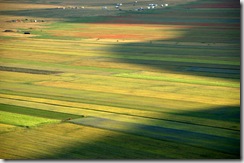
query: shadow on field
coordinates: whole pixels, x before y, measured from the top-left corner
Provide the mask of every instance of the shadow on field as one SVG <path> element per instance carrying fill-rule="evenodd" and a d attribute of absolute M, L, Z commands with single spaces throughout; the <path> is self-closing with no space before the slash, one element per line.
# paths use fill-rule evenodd
<path fill-rule="evenodd" d="M 174 42 L 170 44 L 158 43 L 160 39 L 156 41 L 152 41 L 153 43 L 132 43 L 128 44 L 118 45 L 111 49 L 120 59 L 113 60 L 114 62 L 123 63 L 128 63 L 132 65 L 140 65 L 145 67 L 145 69 L 140 69 L 146 71 L 148 67 L 155 68 L 159 70 L 165 70 L 170 71 L 174 73 L 185 74 L 200 76 L 206 76 L 224 78 L 228 78 L 234 80 L 239 81 L 240 77 L 240 65 L 237 65 L 240 59 L 240 50 L 236 49 L 231 52 L 224 54 L 222 52 L 225 47 L 217 46 L 202 46 L 180 45 L 179 40 L 169 40 Z M 221 61 L 221 58 L 225 58 L 225 59 Z M 230 49 L 226 48 L 227 52 Z M 172 55 L 172 58 L 168 58 Z M 146 58 L 148 59 L 143 59 L 143 57 Z M 136 50 L 136 54 L 134 53 Z"/>
<path fill-rule="evenodd" d="M 28 16 L 39 18 L 48 18 L 61 19 L 62 21 L 69 22 L 79 23 L 80 22 L 86 22 L 95 21 L 93 20 L 95 17 L 99 17 L 97 19 L 101 18 L 101 16 L 107 16 L 115 14 L 116 12 L 113 11 L 109 12 L 105 12 L 101 10 L 94 12 L 94 10 L 90 9 L 81 9 L 77 10 L 71 9 L 66 9 L 66 10 L 54 8 L 47 8 L 43 9 L 35 9 L 21 10 L 15 11 L 17 10 L 0 11 L 0 14 L 3 15 L 15 15 L 17 20 L 19 18 L 16 16 L 23 16 L 30 17 Z M 90 17 L 91 19 L 87 18 L 83 20 L 80 19 L 83 17 Z"/>
<path fill-rule="evenodd" d="M 240 135 L 239 128 L 234 129 L 227 125 L 219 128 L 217 123 L 207 127 L 200 124 L 188 124 L 188 129 L 177 129 L 181 126 L 184 128 L 185 122 L 174 122 L 176 126 L 174 127 L 168 128 L 164 126 L 166 120 L 162 120 L 162 124 L 146 125 L 137 123 L 123 122 L 109 119 L 93 117 L 80 119 L 76 122 L 74 119 L 73 123 L 97 128 L 111 131 L 110 135 L 104 136 L 97 140 L 85 142 L 84 141 L 78 142 L 73 145 L 63 148 L 62 152 L 56 153 L 55 155 L 43 156 L 46 159 L 124 159 L 168 159 L 172 158 L 177 159 L 231 159 L 235 158 L 236 159 L 240 158 Z M 209 110 L 196 112 L 183 112 L 178 114 L 193 117 L 200 117 L 206 119 L 207 124 L 208 119 L 221 120 L 217 122 L 239 122 L 240 120 L 239 107 L 229 107 L 227 106 Z M 205 127 L 205 132 L 198 132 L 204 129 Z M 230 116 L 228 118 L 226 114 Z"/>
<path fill-rule="evenodd" d="M 146 41 L 148 42 L 126 43 L 114 46 L 111 50 L 114 54 L 120 58 L 119 62 L 127 63 L 164 70 L 169 70 L 175 73 L 215 77 L 228 78 L 239 81 L 240 77 L 240 8 L 232 8 L 232 5 L 237 7 L 239 2 L 222 1 L 217 3 L 219 6 L 230 5 L 230 10 L 221 10 L 213 8 L 215 10 L 192 8 L 190 7 L 200 3 L 203 5 L 212 5 L 207 2 L 202 1 L 198 1 L 192 4 L 179 6 L 175 9 L 171 9 L 164 11 L 155 11 L 155 13 L 146 15 L 142 18 L 138 15 L 134 17 L 136 23 L 149 24 L 171 25 L 173 26 L 188 25 L 193 27 L 184 29 L 177 29 L 185 34 L 173 39 L 151 40 Z M 123 18 L 117 17 L 116 22 L 128 23 L 129 24 L 133 22 L 129 17 Z M 157 14 L 161 14 L 166 16 L 156 17 Z M 123 41 L 124 40 L 117 40 L 123 42 Z"/>
<path fill-rule="evenodd" d="M 229 122 L 235 122 L 240 123 L 240 107 L 238 106 L 228 106 L 224 107 L 214 108 L 198 111 L 187 111 L 175 113 L 171 113 L 177 115 L 182 115 L 192 117 L 207 118 L 205 119 L 219 120 Z"/>
<path fill-rule="evenodd" d="M 225 106 L 227 107 L 212 108 L 208 110 L 198 111 L 187 111 L 175 113 L 170 113 L 172 117 L 183 116 L 204 119 L 203 124 L 196 124 L 183 121 L 172 120 L 171 116 L 158 118 L 162 123 L 153 125 L 132 127 L 128 126 L 126 130 L 121 129 L 111 130 L 116 132 L 112 135 L 104 136 L 97 140 L 89 142 L 79 141 L 65 147 L 61 147 L 62 149 L 55 154 L 45 155 L 36 159 L 86 159 L 90 160 L 101 159 L 168 159 L 172 158 L 177 159 L 234 159 L 240 159 L 240 131 L 232 126 L 218 126 L 218 124 L 232 122 L 236 124 L 240 124 L 240 106 Z M 237 63 L 240 59 L 240 22 L 238 21 L 240 17 L 240 7 L 235 11 L 229 10 L 223 15 L 221 10 L 208 10 L 206 15 L 203 14 L 202 10 L 188 9 L 188 6 L 183 5 L 175 9 L 170 9 L 166 11 L 152 11 L 147 16 L 142 18 L 143 14 L 131 13 L 136 15 L 132 18 L 127 14 L 128 22 L 123 19 L 123 23 L 129 24 L 135 19 L 137 23 L 148 24 L 153 24 L 156 22 L 161 25 L 194 25 L 199 26 L 189 29 L 184 29 L 185 34 L 177 39 L 161 40 L 153 40 L 146 42 L 115 44 L 110 50 L 118 57 L 117 61 L 120 63 L 129 63 L 132 65 L 141 65 L 145 67 L 150 67 L 162 70 L 168 70 L 177 73 L 205 76 L 213 76 L 223 78 L 229 78 L 239 81 L 240 75 L 240 67 Z M 26 10 L 22 11 L 12 11 L 0 12 L 0 14 L 25 16 L 30 15 L 34 16 L 47 17 L 51 16 L 49 10 Z M 88 18 L 73 17 L 75 16 L 67 10 L 67 17 L 82 22 L 91 22 Z M 99 123 L 91 125 L 85 124 L 88 126 L 109 130 L 109 127 L 104 127 Z M 167 128 L 163 126 L 166 121 L 174 123 L 175 128 Z M 114 18 L 105 21 L 105 23 L 113 23 L 113 19 L 120 23 L 120 18 Z M 212 120 L 220 122 L 217 124 L 206 125 Z M 158 60 L 158 58 L 171 58 L 171 54 L 174 60 Z M 60 18 L 58 11 L 52 17 Z M 162 17 L 153 17 L 162 12 Z M 176 129 L 184 125 L 185 129 Z M 195 126 L 196 132 L 190 128 Z M 110 123 L 116 123 L 115 119 Z M 143 118 L 150 120 L 150 117 Z M 99 22 L 104 20 L 97 19 Z M 139 17 L 142 21 L 138 21 Z M 176 18 L 181 15 L 181 18 Z M 199 1 L 195 3 L 206 1 Z M 204 130 L 199 129 L 204 128 Z"/>
<path fill-rule="evenodd" d="M 154 10 L 142 12 L 137 12 L 131 11 L 125 12 L 96 10 L 96 11 L 89 9 L 79 10 L 45 9 L 40 9 L 12 11 L 1 11 L 0 14 L 3 15 L 29 16 L 47 18 L 60 18 L 70 23 L 89 23 L 128 24 L 149 24 L 180 26 L 191 26 L 191 28 L 177 29 L 185 34 L 176 38 L 157 40 L 148 40 L 147 42 L 123 43 L 123 39 L 117 38 L 122 44 L 116 44 L 115 38 L 115 45 L 109 50 L 113 52 L 117 59 L 112 62 L 124 63 L 128 63 L 132 65 L 137 65 L 154 68 L 161 70 L 168 70 L 176 73 L 198 75 L 233 79 L 238 81 L 240 78 L 240 9 L 239 2 L 226 0 L 216 3 L 200 0 L 198 1 L 187 4 L 177 6 L 163 10 Z M 227 8 L 231 8 L 223 11 L 219 8 Z M 110 16 L 118 14 L 121 16 Z M 211 7 L 207 9 L 203 6 Z"/>

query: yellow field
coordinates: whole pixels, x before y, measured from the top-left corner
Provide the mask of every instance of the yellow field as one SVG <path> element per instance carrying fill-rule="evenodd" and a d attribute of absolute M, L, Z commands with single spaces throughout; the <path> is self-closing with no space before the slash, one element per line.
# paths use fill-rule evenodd
<path fill-rule="evenodd" d="M 0 45 L 1 56 L 0 61 L 0 158 L 5 159 L 138 159 L 240 159 L 240 76 L 239 9 L 236 2 L 232 4 L 226 0 L 222 2 L 194 0 L 181 1 L 177 0 L 163 2 L 156 0 L 159 5 L 163 3 L 170 3 L 168 8 L 158 7 L 154 10 L 135 11 L 137 7 L 156 2 L 143 0 L 133 7 L 132 2 L 125 0 L 122 11 L 116 10 L 111 0 L 100 2 L 94 0 L 88 1 L 77 1 L 49 0 L 39 5 L 28 0 L 21 2 L 0 2 L 0 20 L 1 24 Z M 62 6 L 85 6 L 84 9 L 56 8 Z M 109 7 L 107 11 L 100 8 L 105 5 Z M 25 35 L 23 31 L 30 31 L 31 35 Z M 33 22 L 31 19 L 44 21 Z M 13 32 L 3 32 L 8 29 Z"/>
<path fill-rule="evenodd" d="M 111 159 L 116 158 L 122 158 L 125 152 L 128 158 L 145 158 L 150 157 L 160 158 L 164 156 L 168 158 L 173 158 L 177 154 L 179 150 L 184 150 L 185 146 L 179 147 L 175 144 L 170 142 L 164 142 L 146 138 L 105 130 L 65 123 L 64 124 L 54 125 L 50 125 L 34 129 L 30 131 L 24 131 L 24 130 L 14 133 L 9 133 L 4 135 L 0 135 L 2 141 L 0 147 L 6 149 L 1 152 L 2 158 L 11 159 L 16 157 L 26 159 L 35 159 L 52 158 L 56 156 L 62 159 L 66 158 L 66 154 L 59 154 L 65 151 L 69 156 L 74 158 L 81 155 L 81 159 L 87 159 L 92 158 L 96 159 L 109 158 Z M 207 155 L 219 158 L 220 153 L 202 149 L 201 150 L 205 155 L 198 155 L 199 158 Z M 187 157 L 189 159 L 196 157 L 197 151 L 200 149 L 196 147 L 191 147 Z M 20 145 L 13 142 L 12 139 L 18 137 L 22 137 L 23 133 L 26 137 L 18 140 Z M 108 148 L 105 150 L 94 152 L 94 148 L 99 149 L 106 147 Z M 110 155 L 108 154 L 114 150 L 118 155 Z M 79 148 L 76 150 L 72 150 L 75 146 Z M 144 149 L 142 153 L 137 149 Z M 178 155 L 178 159 L 185 158 Z M 138 143 L 138 140 L 145 142 L 143 143 Z"/>

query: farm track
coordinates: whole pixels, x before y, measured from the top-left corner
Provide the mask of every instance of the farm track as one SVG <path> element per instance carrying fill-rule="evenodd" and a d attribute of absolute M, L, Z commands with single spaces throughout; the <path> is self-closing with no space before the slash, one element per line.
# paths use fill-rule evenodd
<path fill-rule="evenodd" d="M 184 5 L 181 0 L 165 1 L 170 4 L 170 8 L 162 8 L 140 12 L 134 11 L 103 11 L 99 5 L 112 5 L 112 1 L 97 2 L 97 0 L 85 1 L 76 1 L 50 0 L 48 8 L 43 8 L 43 5 L 35 4 L 32 9 L 18 2 L 15 9 L 11 3 L 11 9 L 4 9 L 0 19 L 6 28 L 12 29 L 17 32 L 0 36 L 1 63 L 0 70 L 0 114 L 3 118 L 0 124 L 0 157 L 6 159 L 184 159 L 240 159 L 240 71 L 240 12 L 239 3 L 224 0 L 220 1 L 216 0 L 189 0 Z M 23 18 L 40 19 L 44 16 L 49 17 L 50 21 L 43 23 L 14 23 L 6 22 L 19 16 Z M 86 4 L 91 6 L 83 10 L 57 9 L 55 2 L 59 1 L 61 6 Z M 33 34 L 29 37 L 21 37 L 20 31 L 27 30 Z M 132 8 L 131 4 L 126 0 L 123 5 L 127 9 Z M 147 0 L 139 5 L 147 5 Z"/>
<path fill-rule="evenodd" d="M 23 73 L 38 74 L 42 74 L 46 75 L 55 74 L 61 73 L 63 72 L 53 71 L 42 70 L 32 69 L 27 69 L 23 68 L 13 67 L 0 66 L 0 71 L 4 71 L 19 72 Z"/>

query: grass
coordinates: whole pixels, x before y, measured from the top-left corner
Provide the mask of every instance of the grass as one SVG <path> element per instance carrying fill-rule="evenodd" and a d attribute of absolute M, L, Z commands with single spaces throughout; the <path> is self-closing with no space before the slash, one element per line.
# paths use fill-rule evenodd
<path fill-rule="evenodd" d="M 116 58 L 121 58 L 131 60 L 135 60 L 137 59 L 151 61 L 159 61 L 174 62 L 178 62 L 195 63 L 199 63 L 203 64 L 201 63 L 208 64 L 212 64 L 216 63 L 214 64 L 231 65 L 238 65 L 236 66 L 240 65 L 240 62 L 238 61 L 227 61 L 225 60 L 216 62 L 215 60 L 210 60 L 198 59 L 194 59 L 186 57 L 182 58 L 167 57 L 163 57 L 163 58 L 159 56 L 160 57 L 155 57 L 147 56 L 149 57 L 137 56 L 127 56 L 117 57 L 116 55 Z"/>
<path fill-rule="evenodd" d="M 185 145 L 179 146 L 175 142 L 159 141 L 154 139 L 122 133 L 106 130 L 64 123 L 66 124 L 57 124 L 44 126 L 36 129 L 32 132 L 25 133 L 27 137 L 33 137 L 32 141 L 23 138 L 19 140 L 22 146 L 18 146 L 20 150 L 14 152 L 13 149 L 8 149 L 9 145 L 16 147 L 16 144 L 11 143 L 11 136 L 18 137 L 25 131 L 5 135 L 5 137 L 0 136 L 5 139 L 1 146 L 9 150 L 1 154 L 6 158 L 12 158 L 14 153 L 18 156 L 22 156 L 22 158 L 37 158 L 41 159 L 45 158 L 54 159 L 52 158 L 65 159 L 69 158 L 74 159 L 78 158 L 83 159 L 95 158 L 98 159 L 123 159 L 125 153 L 128 158 L 135 159 L 140 158 L 145 159 L 153 157 L 156 158 L 174 158 L 178 159 L 183 158 L 189 159 L 196 158 L 203 158 L 207 156 L 214 158 L 222 158 L 231 157 L 231 155 L 202 148 Z M 177 154 L 179 150 L 187 149 L 192 149 L 184 156 Z M 38 142 L 36 147 L 23 153 L 25 148 L 30 148 L 33 142 Z M 60 151 L 59 146 L 66 150 Z M 94 148 L 99 150 L 94 154 Z M 113 156 L 109 154 L 113 152 Z M 145 149 L 146 150 L 140 150 L 138 149 Z M 41 134 L 41 137 L 37 136 Z"/>
<path fill-rule="evenodd" d="M 2 133 L 9 132 L 17 128 L 15 127 L 17 126 L 6 124 L 0 123 L 0 135 Z"/>
<path fill-rule="evenodd" d="M 59 70 L 66 69 L 81 70 L 85 70 L 105 72 L 130 72 L 130 70 L 115 68 L 107 68 L 91 66 L 75 66 L 67 65 L 56 63 L 50 65 L 49 63 L 35 61 L 31 61 L 18 59 L 19 60 L 11 59 L 1 59 L 0 63 L 1 61 L 4 64 L 11 62 L 13 64 L 29 64 L 33 64 L 33 66 L 39 65 L 39 68 L 41 63 L 41 67 L 46 66 L 50 67 L 50 69 L 55 68 Z"/>
<path fill-rule="evenodd" d="M 56 87 L 68 89 L 85 90 L 89 91 L 98 92 L 110 93 L 111 91 L 115 94 L 132 95 L 140 97 L 147 97 L 165 99 L 169 99 L 173 100 L 176 99 L 181 98 L 182 101 L 195 102 L 205 103 L 212 104 L 234 104 L 238 103 L 238 100 L 230 99 L 229 100 L 221 98 L 216 98 L 215 97 L 216 101 L 212 102 L 212 98 L 200 96 L 195 95 L 194 98 L 190 95 L 184 94 L 170 93 L 172 92 L 166 93 L 161 93 L 153 91 L 147 90 L 138 90 L 131 92 L 128 90 L 123 89 L 119 88 L 115 88 L 114 87 L 113 92 L 110 86 L 101 86 L 82 84 L 77 84 L 69 82 L 50 82 L 46 81 L 48 82 L 42 82 L 37 84 L 40 85 L 51 87 Z"/>
<path fill-rule="evenodd" d="M 73 119 L 74 118 L 79 118 L 83 116 L 80 116 L 71 114 L 56 112 L 41 110 L 33 108 L 23 107 L 13 105 L 1 104 L 0 105 L 0 110 L 3 111 L 13 113 L 21 114 L 26 115 L 39 117 L 51 119 L 64 120 L 69 118 Z"/>
<path fill-rule="evenodd" d="M 17 72 L 12 72 L 2 69 L 0 75 L 0 119 L 1 158 L 8 159 L 234 159 L 240 159 L 240 74 L 239 9 L 235 8 L 219 9 L 201 8 L 185 9 L 194 3 L 199 4 L 220 3 L 216 1 L 198 1 L 183 5 L 181 0 L 165 1 L 170 4 L 170 8 L 142 12 L 128 11 L 104 11 L 94 7 L 98 5 L 109 5 L 113 1 L 99 2 L 95 1 L 84 2 L 56 0 L 51 0 L 46 8 L 40 4 L 36 4 L 31 8 L 18 3 L 15 8 L 12 3 L 1 13 L 0 20 L 3 24 L 2 31 L 6 29 L 21 30 L 30 30 L 33 35 L 26 37 L 19 32 L 7 34 L 3 33 L 0 37 L 0 45 L 1 53 L 0 64 L 5 67 L 14 68 Z M 81 5 L 88 4 L 84 10 L 62 10 L 56 9 L 56 4 L 63 6 L 72 5 Z M 17 19 L 31 18 L 40 20 L 45 19 L 44 23 L 11 23 L 6 21 Z M 26 70 L 33 70 L 52 72 L 61 72 L 56 74 L 31 74 Z M 133 8 L 129 4 L 123 3 L 124 9 Z M 147 5 L 148 1 L 140 1 L 141 5 Z M 72 121 L 59 122 L 70 117 Z M 24 1 L 30 3 L 35 1 Z"/>
<path fill-rule="evenodd" d="M 52 120 L 52 119 L 38 117 L 26 115 L 16 113 L 12 113 L 3 111 L 0 111 L 0 116 L 1 118 L 0 123 L 8 124 L 18 126 L 24 127 L 26 126 L 33 127 L 38 125 L 52 123 L 56 123 L 60 121 L 56 120 Z"/>
<path fill-rule="evenodd" d="M 232 87 L 236 88 L 240 88 L 240 86 L 239 82 L 228 81 L 218 80 L 220 81 L 216 80 L 211 81 L 211 79 L 203 80 L 191 79 L 179 78 L 175 77 L 176 75 L 171 77 L 166 75 L 162 76 L 157 75 L 157 76 L 142 74 L 122 73 L 124 74 L 117 74 L 115 75 L 119 77 L 134 78 L 139 79 L 156 80 L 162 81 L 177 82 L 182 83 L 195 84 L 202 85 L 217 86 Z"/>
<path fill-rule="evenodd" d="M 120 117 L 116 117 L 116 120 L 134 122 L 138 123 L 136 119 L 126 119 L 132 116 L 144 119 L 145 118 L 149 118 L 176 122 L 176 124 L 181 123 L 186 123 L 187 125 L 192 124 L 202 126 L 210 126 L 218 128 L 232 129 L 238 131 L 240 127 L 237 122 L 233 121 L 225 122 L 224 123 L 225 119 L 219 119 L 218 114 L 208 115 L 213 117 L 216 116 L 218 117 L 212 119 L 204 117 L 199 116 L 195 117 L 191 116 L 191 111 L 187 114 L 176 112 L 177 113 L 172 112 L 173 114 L 169 111 L 162 112 L 149 110 L 145 111 L 141 110 L 125 108 L 106 106 L 95 105 L 93 104 L 79 103 L 64 101 L 56 100 L 52 100 L 40 98 L 33 98 L 20 96 L 6 95 L 1 95 L 2 103 L 6 103 L 13 102 L 19 106 L 37 107 L 37 109 L 44 110 L 46 112 L 50 111 L 54 112 L 58 112 L 69 113 L 80 115 L 81 112 L 84 115 L 95 116 L 99 116 L 107 118 L 114 119 L 114 115 L 118 115 Z M 174 125 L 170 125 L 171 128 L 179 128 Z M 234 114 L 239 113 L 235 109 Z M 160 125 L 166 126 L 165 122 Z M 71 109 L 67 109 L 68 106 Z M 174 117 L 173 115 L 179 115 Z"/>

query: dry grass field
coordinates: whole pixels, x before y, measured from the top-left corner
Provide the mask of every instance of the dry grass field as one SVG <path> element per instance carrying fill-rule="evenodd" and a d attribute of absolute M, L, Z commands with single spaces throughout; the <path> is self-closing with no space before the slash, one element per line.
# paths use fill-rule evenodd
<path fill-rule="evenodd" d="M 72 0 L 68 1 L 60 0 L 42 0 L 38 1 L 28 0 L 16 1 L 0 0 L 0 52 L 0 155 L 1 159 L 14 160 L 25 159 L 81 159 L 90 160 L 99 159 L 146 160 L 185 159 L 240 159 L 241 142 L 240 137 L 240 6 L 238 1 L 224 0 L 164 0 L 140 0 L 136 3 L 130 0 L 123 0 L 116 2 L 111 0 L 101 1 Z M 148 4 L 159 4 L 155 9 L 147 9 Z M 115 8 L 116 3 L 123 3 L 119 10 Z"/>

